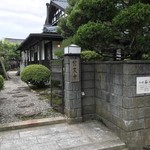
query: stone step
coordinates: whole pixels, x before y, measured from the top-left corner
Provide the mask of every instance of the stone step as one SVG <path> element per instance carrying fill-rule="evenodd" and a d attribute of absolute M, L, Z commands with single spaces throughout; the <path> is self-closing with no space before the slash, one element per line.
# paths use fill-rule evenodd
<path fill-rule="evenodd" d="M 78 146 L 76 147 L 72 147 L 64 149 L 62 150 L 129 150 L 127 149 L 126 148 L 125 142 L 124 144 L 120 139 L 117 139 L 115 140 L 103 142 L 94 143 L 83 145 Z"/>
<path fill-rule="evenodd" d="M 59 117 L 50 118 L 36 119 L 23 121 L 17 122 L 8 123 L 0 124 L 0 132 L 3 131 L 13 130 L 26 128 L 33 127 L 37 127 L 39 126 L 50 125 L 64 123 L 66 122 L 66 118 L 64 117 L 59 116 Z"/>

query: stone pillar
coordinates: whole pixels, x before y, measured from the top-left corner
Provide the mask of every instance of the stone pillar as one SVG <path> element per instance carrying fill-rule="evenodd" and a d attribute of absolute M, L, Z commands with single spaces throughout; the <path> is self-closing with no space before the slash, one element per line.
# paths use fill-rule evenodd
<path fill-rule="evenodd" d="M 64 73 L 65 77 L 64 86 L 64 92 L 65 110 L 65 115 L 66 113 L 68 123 L 82 122 L 82 113 L 81 96 L 81 70 L 80 59 L 80 55 L 69 55 L 69 54 L 64 56 L 64 69 L 65 67 Z"/>

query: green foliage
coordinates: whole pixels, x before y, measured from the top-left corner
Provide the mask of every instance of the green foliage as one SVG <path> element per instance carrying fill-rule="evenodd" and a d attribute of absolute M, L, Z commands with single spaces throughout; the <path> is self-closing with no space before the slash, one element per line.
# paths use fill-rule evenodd
<path fill-rule="evenodd" d="M 104 46 L 106 45 L 108 46 L 110 42 L 113 38 L 114 35 L 113 34 L 112 29 L 108 26 L 104 24 L 100 23 L 99 23 L 90 22 L 86 24 L 79 27 L 79 28 L 76 35 L 75 36 L 75 43 L 86 49 L 99 50 L 99 51 L 101 50 L 102 51 Z"/>
<path fill-rule="evenodd" d="M 17 62 L 20 58 L 20 53 L 21 52 L 17 51 L 17 49 L 19 45 L 20 44 L 15 43 L 11 43 L 6 40 L 2 41 L 0 41 L 0 57 L 3 57 L 4 61 L 4 64 L 7 71 L 9 67 L 9 61 L 12 60 L 17 60 Z"/>
<path fill-rule="evenodd" d="M 63 58 L 64 54 L 64 48 L 74 43 L 75 43 L 74 40 L 74 38 L 73 37 L 69 37 L 71 38 L 64 39 L 61 45 L 61 49 L 55 51 L 54 54 L 59 58 Z"/>
<path fill-rule="evenodd" d="M 54 80 L 52 80 L 51 85 L 51 86 L 57 88 L 55 87 L 59 87 L 60 83 L 61 85 L 60 81 Z"/>
<path fill-rule="evenodd" d="M 141 28 L 150 22 L 150 5 L 146 5 L 141 3 L 137 3 L 137 4 L 131 6 L 121 11 L 113 20 L 114 21 L 114 25 L 120 29 L 125 30 L 130 29 L 134 30 L 133 29 L 137 31 L 143 29 Z"/>
<path fill-rule="evenodd" d="M 77 2 L 77 0 L 68 0 L 68 3 L 70 7 L 67 7 L 65 11 L 67 13 L 65 14 L 70 14 L 74 7 Z"/>
<path fill-rule="evenodd" d="M 113 16 L 117 13 L 117 8 L 115 6 L 115 2 L 111 2 L 108 0 L 79 0 L 77 4 L 74 9 L 73 9 L 68 17 L 68 22 L 70 22 L 70 25 L 72 29 L 74 32 L 75 33 L 78 28 L 84 24 L 88 23 L 90 21 L 96 22 L 103 21 L 111 21 Z"/>
<path fill-rule="evenodd" d="M 2 56 L 7 60 L 15 59 L 15 60 L 20 58 L 19 50 L 18 52 L 17 49 L 19 45 L 20 44 L 15 43 L 11 43 L 6 40 L 2 41 L 0 41 L 0 55 Z"/>
<path fill-rule="evenodd" d="M 138 3 L 133 5 L 132 5 L 127 8 L 126 8 L 119 13 L 113 20 L 113 23 L 116 28 L 121 32 L 122 32 L 122 37 L 127 40 L 129 44 L 126 47 L 126 51 L 127 55 L 130 55 L 131 59 L 142 59 L 142 54 L 149 50 L 150 46 L 147 47 L 146 44 L 147 46 L 150 42 L 149 43 L 150 37 L 149 39 L 150 31 L 149 29 L 150 25 L 150 5 L 147 5 L 142 3 Z"/>
<path fill-rule="evenodd" d="M 30 65 L 26 67 L 25 67 L 21 73 L 21 80 L 27 83 L 27 84 L 30 83 L 38 87 L 42 87 L 45 86 L 46 81 L 47 82 L 49 82 L 50 74 L 50 70 L 46 67 L 42 65 L 36 64 L 32 64 L 34 65 Z"/>
<path fill-rule="evenodd" d="M 68 38 L 63 40 L 62 45 L 63 48 L 74 43 L 75 41 L 74 37 L 70 37 Z"/>
<path fill-rule="evenodd" d="M 61 50 L 57 50 L 54 52 L 55 56 L 57 56 L 58 59 L 63 58 L 64 54 L 64 50 L 60 49 Z"/>
<path fill-rule="evenodd" d="M 59 28 L 60 26 L 60 32 L 65 39 L 68 38 L 73 37 L 74 43 L 82 47 L 82 49 L 91 49 L 99 52 L 108 57 L 113 57 L 115 61 L 117 49 L 121 50 L 122 59 L 142 59 L 142 55 L 147 54 L 150 48 L 149 39 L 150 41 L 150 1 L 148 0 L 79 0 L 75 2 L 75 0 L 68 0 L 69 4 L 66 13 L 68 13 L 67 17 L 64 18 L 64 20 L 60 21 Z"/>
<path fill-rule="evenodd" d="M 81 57 L 82 61 L 87 62 L 93 61 L 102 60 L 103 57 L 99 54 L 94 51 L 89 50 L 85 50 L 81 52 Z"/>
<path fill-rule="evenodd" d="M 78 5 L 79 10 L 81 10 L 84 15 L 84 17 L 86 17 L 89 22 L 89 20 L 92 21 L 111 21 L 112 17 L 113 18 L 117 11 L 117 8 L 115 7 L 116 1 L 114 0 L 115 1 L 105 0 L 79 0 Z"/>
<path fill-rule="evenodd" d="M 65 38 L 69 37 L 74 34 L 74 33 L 67 19 L 67 17 L 63 17 L 62 19 L 61 17 L 59 24 L 58 23 L 59 26 L 57 30 L 58 33 L 62 33 L 60 34 Z"/>
<path fill-rule="evenodd" d="M 130 5 L 131 5 L 141 2 L 141 3 L 150 4 L 150 1 L 148 0 L 123 0 L 126 1 L 127 4 Z"/>
<path fill-rule="evenodd" d="M 4 85 L 4 79 L 2 75 L 0 75 L 0 89 L 2 89 Z"/>
<path fill-rule="evenodd" d="M 66 15 L 66 16 L 61 18 L 58 24 L 58 33 L 60 33 L 65 39 L 73 36 L 74 34 L 74 30 L 71 26 L 70 21 L 68 19 L 68 15 Z M 66 14 L 70 14 L 74 8 L 74 7 L 77 2 L 76 0 L 68 0 L 69 7 L 67 7 L 65 12 Z"/>

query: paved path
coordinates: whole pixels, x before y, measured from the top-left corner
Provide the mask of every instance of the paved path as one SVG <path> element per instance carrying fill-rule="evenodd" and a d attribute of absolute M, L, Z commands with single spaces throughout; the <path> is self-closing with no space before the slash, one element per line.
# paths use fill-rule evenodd
<path fill-rule="evenodd" d="M 40 95 L 34 91 L 31 91 L 27 84 L 21 81 L 20 76 L 16 76 L 16 71 L 12 71 L 8 72 L 9 76 L 10 76 L 10 80 L 5 81 L 4 88 L 3 90 L 0 90 L 0 123 L 5 123 L 16 122 L 24 120 L 32 119 L 36 119 L 48 117 L 54 117 L 63 116 L 59 113 L 56 113 L 50 106 L 50 100 L 46 99 L 46 98 L 42 100 L 40 99 Z"/>
<path fill-rule="evenodd" d="M 99 122 L 95 121 L 91 121 L 78 124 L 74 124 L 70 125 L 66 123 L 62 123 L 58 124 L 43 126 L 10 131 L 0 132 L 0 150 L 99 150 L 125 150 L 125 144 L 113 133 Z M 22 82 L 18 77 L 14 76 L 13 71 L 11 75 L 12 79 L 6 82 L 4 91 L 0 91 L 0 113 L 2 113 L 0 119 L 0 123 L 7 123 L 16 121 L 20 121 L 20 119 L 16 117 L 16 113 L 24 113 L 34 110 L 35 113 L 39 109 L 41 113 L 50 106 L 43 102 L 39 101 L 36 94 L 30 91 L 27 87 L 27 85 Z M 56 114 L 51 114 L 47 117 L 52 117 Z M 28 108 L 26 104 L 29 104 L 32 103 Z"/>
<path fill-rule="evenodd" d="M 112 150 L 119 150 L 124 149 L 125 145 L 126 144 L 122 143 L 118 137 L 103 125 L 96 121 L 91 121 L 89 122 L 88 122 L 77 124 L 68 125 L 67 123 L 64 123 L 39 127 L 25 129 L 9 131 L 10 132 L 0 132 L 0 150 L 97 150 L 97 149 L 101 150 L 107 147 L 111 149 L 111 148 L 115 147 L 117 148 Z"/>

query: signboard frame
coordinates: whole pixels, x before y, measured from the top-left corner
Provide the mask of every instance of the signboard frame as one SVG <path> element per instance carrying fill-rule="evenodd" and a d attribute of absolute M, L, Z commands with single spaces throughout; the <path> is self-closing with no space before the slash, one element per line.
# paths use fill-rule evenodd
<path fill-rule="evenodd" d="M 146 76 L 148 77 L 136 77 L 136 94 L 150 94 L 150 76 Z"/>

